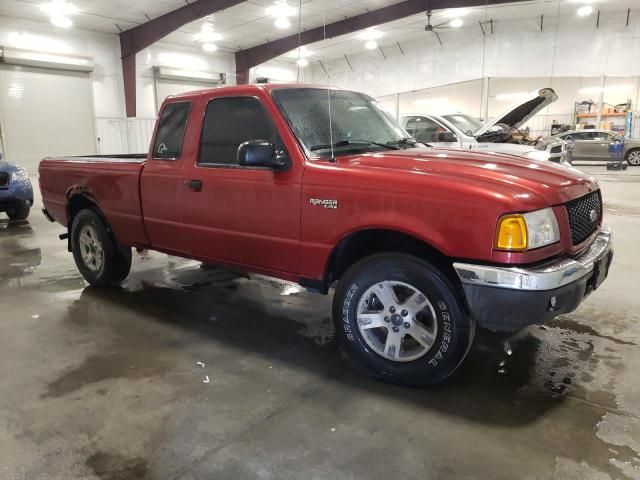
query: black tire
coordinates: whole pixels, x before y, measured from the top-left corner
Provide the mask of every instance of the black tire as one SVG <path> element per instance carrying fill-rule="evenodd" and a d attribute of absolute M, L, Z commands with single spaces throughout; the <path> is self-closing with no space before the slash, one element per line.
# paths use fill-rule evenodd
<path fill-rule="evenodd" d="M 333 317 L 337 337 L 348 357 L 357 365 L 376 378 L 398 384 L 420 386 L 439 383 L 454 372 L 468 353 L 474 337 L 475 323 L 466 312 L 461 290 L 456 288 L 447 276 L 432 265 L 416 257 L 402 254 L 379 254 L 367 258 L 354 265 L 346 272 L 335 293 L 333 305 Z M 430 322 L 437 325 L 431 346 L 421 357 L 406 361 L 391 360 L 376 351 L 365 339 L 357 323 L 358 306 L 366 292 L 369 301 L 369 289 L 385 281 L 410 285 L 425 296 L 433 309 L 428 308 Z M 378 328 L 376 335 L 391 334 L 392 323 L 387 323 L 388 327 Z M 401 341 L 399 351 L 405 347 L 407 340 L 406 336 Z M 408 333 L 400 331 L 399 335 L 407 335 Z M 376 303 L 375 294 L 372 302 Z M 408 324 L 402 324 L 406 329 Z"/>
<path fill-rule="evenodd" d="M 625 159 L 628 165 L 633 166 L 640 166 L 640 148 L 630 149 L 626 154 Z"/>
<path fill-rule="evenodd" d="M 23 202 L 8 211 L 7 210 L 7 214 L 10 219 L 14 221 L 27 219 L 30 213 L 30 207 L 27 203 Z"/>
<path fill-rule="evenodd" d="M 71 241 L 73 256 L 78 269 L 87 282 L 96 287 L 102 287 L 121 283 L 129 274 L 132 260 L 130 248 L 118 245 L 102 218 L 94 210 L 86 209 L 78 213 L 74 218 L 71 229 Z M 81 252 L 83 246 L 80 240 L 80 235 L 88 227 L 95 237 L 96 244 L 100 247 L 102 253 L 100 263 L 96 262 L 89 265 Z"/>

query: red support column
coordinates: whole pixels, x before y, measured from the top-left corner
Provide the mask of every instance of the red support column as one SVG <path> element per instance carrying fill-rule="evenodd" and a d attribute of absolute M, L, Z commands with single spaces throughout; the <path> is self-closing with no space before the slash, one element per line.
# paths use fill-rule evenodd
<path fill-rule="evenodd" d="M 125 103 L 127 117 L 136 117 L 136 66 L 135 53 L 132 54 L 122 57 L 123 83 L 124 83 Z"/>

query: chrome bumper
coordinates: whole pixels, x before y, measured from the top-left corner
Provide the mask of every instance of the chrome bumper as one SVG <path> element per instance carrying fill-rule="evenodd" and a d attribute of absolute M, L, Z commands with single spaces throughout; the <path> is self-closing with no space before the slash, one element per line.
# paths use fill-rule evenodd
<path fill-rule="evenodd" d="M 463 284 L 527 291 L 544 291 L 559 288 L 577 281 L 593 272 L 595 264 L 607 255 L 612 249 L 612 231 L 604 226 L 588 250 L 579 257 L 575 258 L 565 258 L 533 268 L 499 267 L 462 263 L 454 263 L 454 268 Z"/>

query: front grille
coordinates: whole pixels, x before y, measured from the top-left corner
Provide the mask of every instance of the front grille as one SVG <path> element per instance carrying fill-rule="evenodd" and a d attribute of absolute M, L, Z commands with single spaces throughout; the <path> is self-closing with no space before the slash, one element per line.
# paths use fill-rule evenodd
<path fill-rule="evenodd" d="M 550 148 L 550 152 L 551 154 L 555 154 L 562 153 L 562 145 L 558 145 Z"/>
<path fill-rule="evenodd" d="M 8 173 L 4 172 L 0 172 L 0 188 L 8 187 L 10 176 Z"/>
<path fill-rule="evenodd" d="M 598 230 L 602 216 L 602 204 L 599 190 L 597 190 L 567 203 L 566 207 L 570 225 L 573 245 L 578 245 L 585 241 L 594 233 Z"/>

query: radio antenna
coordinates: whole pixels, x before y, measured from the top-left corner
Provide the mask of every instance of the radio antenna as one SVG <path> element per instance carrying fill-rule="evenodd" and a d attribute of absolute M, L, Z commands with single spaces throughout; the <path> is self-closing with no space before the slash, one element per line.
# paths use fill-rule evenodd
<path fill-rule="evenodd" d="M 336 162 L 336 158 L 334 152 L 334 142 L 333 137 L 332 118 L 331 95 L 331 85 L 330 66 L 328 58 L 325 57 L 325 61 L 327 65 L 327 97 L 328 103 L 329 125 L 329 142 L 331 151 L 331 155 L 330 162 Z M 326 23 L 325 18 L 324 3 L 323 5 L 322 17 L 323 23 L 323 39 L 327 40 L 326 39 Z"/>

